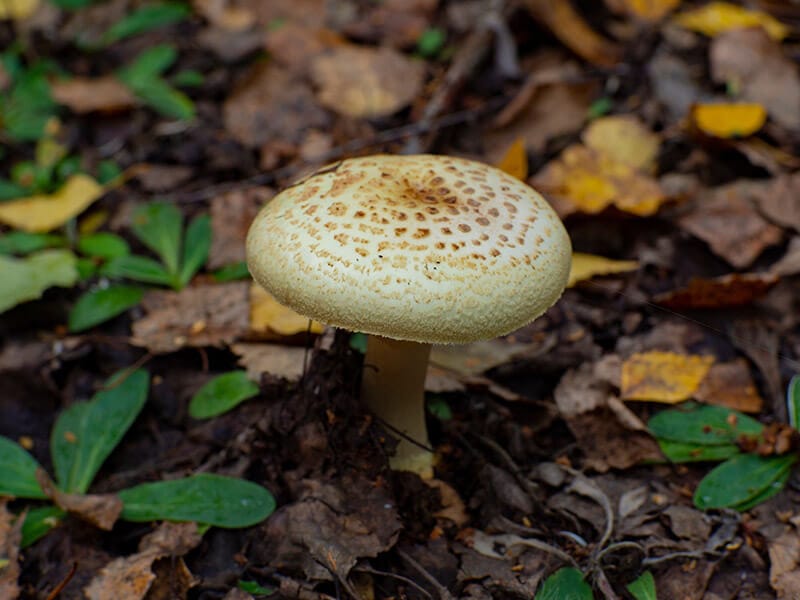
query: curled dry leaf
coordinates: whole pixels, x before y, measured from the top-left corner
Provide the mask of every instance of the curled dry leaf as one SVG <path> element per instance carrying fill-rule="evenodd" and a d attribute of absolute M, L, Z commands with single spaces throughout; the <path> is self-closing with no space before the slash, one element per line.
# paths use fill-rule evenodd
<path fill-rule="evenodd" d="M 249 282 L 234 282 L 224 284 L 202 285 L 187 288 L 179 292 L 165 291 L 152 291 L 145 295 L 141 305 L 147 314 L 132 325 L 131 344 L 148 348 L 152 353 L 163 353 L 172 352 L 184 347 L 221 346 L 246 335 L 249 330 L 248 314 L 249 310 L 248 291 L 250 286 Z"/>
<path fill-rule="evenodd" d="M 771 118 L 784 127 L 791 129 L 800 129 L 800 72 L 795 62 L 788 57 L 779 43 L 770 38 L 760 27 L 730 31 L 713 40 L 710 49 L 710 62 L 712 78 L 735 92 L 741 100 L 761 104 L 766 108 Z"/>
<path fill-rule="evenodd" d="M 730 362 L 713 364 L 693 395 L 698 401 L 748 413 L 758 413 L 762 410 L 764 402 L 757 389 L 751 376 L 748 364 L 744 359 L 738 359 Z"/>
<path fill-rule="evenodd" d="M 663 306 L 674 309 L 718 308 L 748 305 L 765 294 L 779 281 L 779 276 L 774 273 L 735 273 L 711 279 L 692 278 L 685 287 L 657 295 L 653 298 L 654 302 Z"/>
<path fill-rule="evenodd" d="M 706 376 L 714 361 L 713 356 L 685 355 L 668 352 L 653 351 L 634 354 L 623 362 L 621 376 L 621 397 L 626 400 L 638 400 L 673 404 L 690 399 Z"/>
<path fill-rule="evenodd" d="M 411 103 L 420 92 L 425 71 L 424 63 L 413 60 L 390 48 L 357 47 L 353 45 L 335 48 L 313 59 L 311 65 L 311 75 L 318 88 L 317 96 L 321 104 L 342 115 L 355 118 L 373 118 L 391 115 Z"/>
<path fill-rule="evenodd" d="M 36 472 L 37 481 L 45 494 L 60 508 L 75 515 L 101 529 L 107 531 L 112 529 L 123 509 L 123 504 L 119 497 L 114 494 L 76 494 L 66 493 L 57 488 L 52 480 L 44 470 L 40 468 Z"/>
<path fill-rule="evenodd" d="M 81 114 L 93 112 L 113 112 L 125 110 L 135 107 L 138 103 L 137 99 L 127 86 L 113 76 L 95 78 L 75 77 L 69 80 L 55 81 L 51 84 L 51 92 L 55 100 L 60 104 L 65 105 L 74 112 Z"/>
<path fill-rule="evenodd" d="M 789 29 L 783 24 L 766 13 L 747 9 L 729 2 L 713 1 L 694 9 L 683 12 L 675 16 L 674 20 L 678 25 L 711 37 L 715 37 L 726 32 L 746 28 L 763 28 L 773 40 L 779 41 L 788 35 Z"/>
<path fill-rule="evenodd" d="M 719 138 L 741 138 L 750 136 L 760 130 L 766 122 L 767 112 L 761 104 L 747 103 L 714 103 L 712 104 L 698 104 L 693 107 L 691 113 L 692 122 L 696 128 L 706 135 Z"/>

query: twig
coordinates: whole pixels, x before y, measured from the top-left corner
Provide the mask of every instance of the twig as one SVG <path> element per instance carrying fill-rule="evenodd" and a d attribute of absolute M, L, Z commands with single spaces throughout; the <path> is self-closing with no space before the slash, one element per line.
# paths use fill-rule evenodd
<path fill-rule="evenodd" d="M 378 570 L 372 567 L 357 567 L 352 570 L 354 571 L 367 573 L 395 579 L 404 583 L 412 587 L 428 598 L 430 600 L 433 598 L 431 594 L 421 586 L 409 578 L 391 572 Z"/>
<path fill-rule="evenodd" d="M 401 549 L 397 548 L 397 552 L 400 557 L 413 568 L 427 581 L 434 587 L 439 595 L 440 600 L 454 600 L 454 599 L 450 592 L 423 567 L 414 559 L 404 551 Z"/>

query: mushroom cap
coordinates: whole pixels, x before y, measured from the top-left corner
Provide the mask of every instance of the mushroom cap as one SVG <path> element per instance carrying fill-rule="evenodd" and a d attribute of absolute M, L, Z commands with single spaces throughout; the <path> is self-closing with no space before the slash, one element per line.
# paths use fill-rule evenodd
<path fill-rule="evenodd" d="M 334 326 L 396 339 L 428 343 L 465 343 L 509 333 L 535 319 L 559 298 L 567 282 L 571 260 L 571 242 L 561 222 L 549 204 L 530 186 L 494 167 L 461 158 L 433 155 L 377 155 L 344 160 L 319 170 L 276 195 L 258 214 L 247 235 L 247 261 L 253 278 L 280 302 L 309 317 Z"/>

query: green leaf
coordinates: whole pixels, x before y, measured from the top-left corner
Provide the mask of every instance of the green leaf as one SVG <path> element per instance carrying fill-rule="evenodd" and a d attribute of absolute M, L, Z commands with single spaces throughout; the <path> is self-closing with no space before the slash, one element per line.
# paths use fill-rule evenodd
<path fill-rule="evenodd" d="M 351 335 L 349 341 L 349 347 L 354 350 L 362 354 L 366 354 L 368 342 L 368 336 L 365 334 L 360 332 L 356 332 Z"/>
<path fill-rule="evenodd" d="M 104 232 L 99 232 L 81 236 L 77 244 L 77 249 L 83 254 L 92 257 L 108 260 L 130 254 L 130 247 L 126 240 L 115 234 Z"/>
<path fill-rule="evenodd" d="M 147 283 L 162 285 L 171 285 L 173 281 L 172 277 L 160 263 L 150 258 L 136 255 L 128 255 L 113 259 L 104 265 L 100 270 L 101 275 L 112 278 L 127 278 L 136 281 Z"/>
<path fill-rule="evenodd" d="M 710 471 L 699 484 L 693 498 L 696 507 L 702 510 L 716 508 L 727 508 L 745 505 L 771 489 L 772 484 L 780 484 L 781 477 L 788 472 L 798 457 L 793 455 L 773 457 L 763 457 L 752 454 L 741 454 L 730 459 Z"/>
<path fill-rule="evenodd" d="M 792 473 L 792 468 L 788 469 L 760 493 L 745 502 L 736 505 L 731 507 L 735 510 L 742 512 L 746 511 L 759 504 L 764 502 L 778 493 L 784 488 Z"/>
<path fill-rule="evenodd" d="M 655 581 L 651 571 L 646 571 L 641 576 L 631 583 L 626 586 L 627 589 L 632 596 L 637 600 L 657 600 Z"/>
<path fill-rule="evenodd" d="M 577 569 L 572 567 L 566 567 L 560 569 L 548 577 L 544 582 L 535 595 L 535 600 L 593 600 L 591 588 L 584 580 L 583 574 Z"/>
<path fill-rule="evenodd" d="M 62 490 L 71 493 L 85 493 L 102 464 L 120 441 L 141 410 L 147 398 L 149 385 L 149 374 L 143 370 L 137 370 L 130 373 L 123 371 L 117 373 L 107 381 L 103 390 L 95 394 L 90 401 L 77 403 L 60 414 L 51 433 L 51 451 L 58 484 Z"/>
<path fill-rule="evenodd" d="M 787 406 L 790 424 L 793 428 L 798 429 L 798 424 L 800 421 L 800 375 L 794 375 L 790 381 L 787 390 Z"/>
<path fill-rule="evenodd" d="M 215 282 L 224 282 L 243 279 L 247 279 L 251 278 L 247 264 L 244 260 L 239 262 L 226 265 L 213 272 L 212 276 Z"/>
<path fill-rule="evenodd" d="M 36 141 L 43 135 L 46 123 L 55 113 L 57 106 L 53 100 L 47 78 L 49 69 L 47 64 L 40 63 L 36 65 L 20 71 L 15 78 L 11 90 L 0 96 L 0 122 L 10 138 L 21 141 Z"/>
<path fill-rule="evenodd" d="M 76 10 L 83 7 L 88 6 L 96 0 L 48 0 L 54 5 L 64 9 L 71 10 Z"/>
<path fill-rule="evenodd" d="M 679 408 L 662 411 L 651 418 L 648 423 L 648 428 L 656 438 L 697 445 L 733 445 L 742 436 L 760 436 L 764 426 L 754 419 L 736 411 L 717 406 L 690 404 Z"/>
<path fill-rule="evenodd" d="M 200 71 L 192 69 L 185 69 L 175 74 L 171 79 L 172 84 L 179 87 L 200 87 L 205 81 L 205 75 Z"/>
<path fill-rule="evenodd" d="M 432 58 L 439 54 L 446 41 L 446 32 L 440 28 L 427 28 L 420 36 L 417 41 L 417 52 L 422 56 L 426 58 Z"/>
<path fill-rule="evenodd" d="M 452 410 L 446 400 L 442 397 L 437 395 L 430 398 L 427 402 L 427 409 L 429 413 L 441 420 L 447 421 L 448 420 L 452 420 L 453 416 Z"/>
<path fill-rule="evenodd" d="M 113 285 L 107 288 L 92 290 L 82 295 L 73 307 L 69 314 L 68 325 L 70 332 L 80 332 L 95 326 L 123 313 L 140 302 L 144 292 L 141 288 L 133 286 Z"/>
<path fill-rule="evenodd" d="M 199 474 L 183 479 L 143 484 L 117 493 L 124 505 L 121 518 L 132 521 L 154 521 L 158 520 L 191 521 L 226 528 L 235 528 L 252 526 L 266 519 L 275 509 L 275 500 L 268 490 L 252 482 L 240 479 L 211 474 Z"/>
<path fill-rule="evenodd" d="M 229 411 L 242 402 L 257 395 L 259 391 L 259 386 L 248 379 L 246 371 L 234 371 L 217 376 L 204 385 L 200 389 L 192 398 L 189 405 L 189 414 L 194 418 L 199 419 L 210 418 Z"/>
<path fill-rule="evenodd" d="M 262 586 L 255 581 L 244 580 L 240 580 L 236 583 L 238 588 L 252 595 L 271 595 L 276 592 L 274 588 Z"/>
<path fill-rule="evenodd" d="M 35 474 L 40 465 L 26 450 L 13 441 L 6 437 L 0 435 L 0 496 L 11 496 L 19 498 L 42 499 L 47 499 L 37 481 Z"/>
<path fill-rule="evenodd" d="M 182 215 L 174 204 L 163 202 L 153 202 L 138 207 L 133 213 L 131 229 L 140 241 L 160 257 L 169 275 L 177 275 L 179 270 L 179 259 L 182 240 Z"/>
<path fill-rule="evenodd" d="M 668 440 L 658 439 L 658 443 L 662 452 L 669 461 L 675 463 L 679 463 L 713 461 L 720 461 L 725 460 L 741 453 L 738 446 L 732 444 L 726 445 L 700 445 L 693 443 L 684 443 Z"/>
<path fill-rule="evenodd" d="M 108 184 L 121 176 L 122 170 L 116 162 L 112 160 L 102 160 L 97 167 L 97 181 L 103 185 Z"/>
<path fill-rule="evenodd" d="M 5 311 L 20 303 L 39 298 L 45 290 L 53 286 L 70 287 L 76 283 L 79 275 L 76 266 L 76 257 L 71 251 L 60 249 L 49 249 L 40 251 L 21 259 L 0 255 L 0 273 L 2 273 L 2 285 L 0 285 L 0 313 Z"/>
<path fill-rule="evenodd" d="M 101 42 L 105 46 L 122 39 L 184 20 L 190 15 L 190 10 L 185 4 L 171 3 L 158 3 L 140 7 L 113 25 L 102 35 Z"/>
<path fill-rule="evenodd" d="M 31 195 L 33 191 L 29 188 L 8 180 L 0 178 L 0 201 L 4 201 L 13 200 Z"/>
<path fill-rule="evenodd" d="M 84 281 L 92 277 L 97 272 L 97 266 L 93 259 L 84 257 L 79 257 L 76 263 L 76 267 L 81 281 Z"/>
<path fill-rule="evenodd" d="M 593 102 L 589 107 L 587 117 L 590 119 L 596 119 L 610 112 L 613 108 L 613 100 L 608 97 L 601 97 Z"/>
<path fill-rule="evenodd" d="M 172 87 L 165 81 L 159 78 L 154 78 L 133 89 L 134 94 L 164 117 L 182 120 L 191 120 L 195 114 L 194 103 L 182 92 Z"/>
<path fill-rule="evenodd" d="M 31 233 L 20 231 L 12 231 L 4 235 L 0 235 L 0 254 L 11 254 L 24 255 L 42 249 L 62 246 L 67 243 L 63 236 L 41 233 Z"/>
<path fill-rule="evenodd" d="M 30 510 L 26 513 L 22 528 L 22 537 L 20 545 L 23 549 L 31 545 L 40 539 L 50 531 L 60 525 L 61 521 L 68 513 L 54 506 L 46 506 Z"/>
<path fill-rule="evenodd" d="M 201 215 L 194 218 L 187 228 L 183 248 L 183 257 L 179 279 L 181 287 L 186 286 L 199 269 L 203 267 L 207 260 L 211 244 L 212 233 L 209 215 Z"/>
<path fill-rule="evenodd" d="M 167 44 L 160 44 L 152 47 L 140 53 L 133 62 L 116 73 L 120 80 L 135 91 L 140 87 L 153 79 L 157 78 L 174 63 L 177 57 L 177 51 L 174 46 Z"/>

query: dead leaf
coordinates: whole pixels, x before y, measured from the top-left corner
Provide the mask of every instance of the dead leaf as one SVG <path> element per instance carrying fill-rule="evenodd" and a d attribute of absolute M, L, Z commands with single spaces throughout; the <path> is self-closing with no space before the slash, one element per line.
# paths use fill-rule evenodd
<path fill-rule="evenodd" d="M 570 272 L 567 287 L 571 287 L 580 282 L 591 278 L 597 276 L 613 274 L 635 270 L 639 267 L 637 261 L 614 260 L 599 256 L 577 252 L 573 253 Z"/>
<path fill-rule="evenodd" d="M 245 5 L 244 7 L 234 0 L 193 0 L 192 4 L 196 12 L 202 16 L 212 24 L 225 30 L 236 32 L 240 32 L 253 26 L 256 22 L 256 15 Z"/>
<path fill-rule="evenodd" d="M 778 598 L 794 599 L 800 597 L 800 536 L 796 528 L 792 528 L 773 540 L 768 540 L 768 547 L 770 563 L 770 571 L 769 576 L 770 586 L 775 590 Z"/>
<path fill-rule="evenodd" d="M 685 355 L 668 352 L 653 351 L 634 354 L 623 362 L 621 377 L 621 397 L 625 400 L 637 400 L 672 404 L 687 400 L 696 392 L 701 382 L 706 376 L 714 361 L 713 356 Z"/>
<path fill-rule="evenodd" d="M 757 389 L 751 376 L 748 364 L 744 359 L 738 359 L 729 362 L 713 364 L 693 395 L 698 401 L 713 405 L 725 407 L 747 413 L 757 413 L 761 412 L 764 402 Z"/>
<path fill-rule="evenodd" d="M 795 62 L 788 57 L 779 43 L 773 40 L 760 28 L 729 31 L 713 40 L 709 52 L 712 78 L 734 92 L 739 99 L 764 105 L 771 118 L 784 127 L 794 130 L 800 128 L 800 73 Z"/>
<path fill-rule="evenodd" d="M 261 207 L 271 198 L 274 193 L 272 189 L 264 187 L 250 187 L 231 191 L 211 199 L 210 207 L 212 234 L 212 241 L 209 253 L 208 268 L 217 269 L 223 266 L 245 260 L 245 238 L 250 225 Z"/>
<path fill-rule="evenodd" d="M 256 343 L 238 343 L 231 346 L 231 351 L 239 357 L 238 364 L 244 366 L 251 380 L 259 381 L 264 373 L 274 377 L 283 378 L 289 381 L 298 381 L 303 373 L 307 350 L 301 347 L 284 346 L 272 344 Z"/>
<path fill-rule="evenodd" d="M 449 345 L 437 345 L 432 348 L 430 359 L 431 363 L 463 375 L 479 375 L 492 368 L 508 362 L 516 355 L 520 354 L 528 348 L 527 344 L 514 343 L 502 338 L 489 339 L 467 344 Z"/>
<path fill-rule="evenodd" d="M 581 138 L 587 147 L 617 162 L 627 165 L 639 171 L 647 173 L 654 173 L 661 140 L 660 136 L 652 132 L 635 117 L 630 115 L 615 115 L 596 119 L 589 124 L 582 134 Z"/>
<path fill-rule="evenodd" d="M 794 173 L 777 176 L 764 186 L 753 191 L 753 197 L 758 208 L 764 216 L 777 225 L 791 228 L 800 233 L 800 174 Z"/>
<path fill-rule="evenodd" d="M 391 115 L 411 103 L 421 91 L 425 70 L 424 63 L 412 60 L 395 50 L 384 47 L 378 48 L 349 45 L 335 48 L 313 59 L 311 63 L 311 75 L 318 89 L 317 96 L 321 104 L 342 115 L 354 118 L 375 118 Z"/>
<path fill-rule="evenodd" d="M 524 139 L 519 136 L 508 148 L 502 158 L 497 162 L 496 166 L 506 173 L 523 181 L 527 180 L 528 174 L 528 159 Z"/>
<path fill-rule="evenodd" d="M 193 523 L 172 523 L 164 522 L 155 531 L 145 536 L 140 543 L 138 552 L 129 556 L 116 559 L 106 565 L 83 591 L 89 600 L 117 600 L 121 598 L 128 600 L 141 600 L 147 595 L 156 577 L 152 570 L 153 563 L 163 557 L 180 557 L 196 547 L 202 540 L 202 536 L 197 533 L 197 525 Z"/>
<path fill-rule="evenodd" d="M 638 216 L 653 215 L 667 198 L 657 181 L 627 165 L 582 145 L 573 145 L 564 150 L 559 157 L 546 165 L 543 170 L 532 178 L 531 183 L 535 188 L 561 202 L 563 206 L 559 212 L 562 217 L 571 212 L 579 211 L 590 214 L 598 213 L 611 206 Z"/>
<path fill-rule="evenodd" d="M 131 344 L 148 348 L 151 352 L 158 353 L 172 352 L 184 347 L 221 346 L 247 334 L 249 330 L 249 282 L 233 282 L 221 284 L 209 284 L 189 287 L 179 292 L 157 290 L 146 293 L 141 305 L 147 314 L 132 325 Z"/>
<path fill-rule="evenodd" d="M 60 104 L 65 105 L 73 111 L 79 114 L 94 112 L 115 112 L 129 109 L 138 105 L 137 99 L 130 89 L 113 75 L 96 78 L 75 77 L 68 80 L 57 80 L 51 83 L 51 92 L 55 100 Z"/>
<path fill-rule="evenodd" d="M 779 277 L 773 273 L 734 273 L 710 279 L 693 278 L 682 288 L 660 294 L 653 298 L 654 302 L 663 306 L 674 309 L 717 308 L 741 306 L 749 305 L 768 291 L 779 281 Z"/>
<path fill-rule="evenodd" d="M 701 560 L 692 560 L 686 563 L 674 564 L 663 570 L 657 570 L 654 574 L 659 597 L 687 600 L 701 600 L 707 597 L 705 591 L 711 578 L 715 571 L 716 561 Z"/>
<path fill-rule="evenodd" d="M 680 4 L 680 0 L 605 0 L 610 9 L 620 14 L 627 15 L 636 19 L 648 22 L 655 22 L 662 19 Z"/>
<path fill-rule="evenodd" d="M 77 174 L 69 177 L 58 191 L 48 195 L 42 194 L 0 203 L 0 221 L 17 229 L 33 233 L 48 232 L 62 225 L 85 210 L 89 206 L 103 195 L 105 189 L 91 177 L 84 174 Z"/>
<path fill-rule="evenodd" d="M 444 481 L 437 479 L 431 479 L 424 482 L 427 485 L 436 489 L 440 492 L 442 508 L 433 515 L 440 519 L 446 519 L 453 522 L 457 527 L 462 527 L 469 522 L 469 516 L 463 501 L 456 490 Z"/>
<path fill-rule="evenodd" d="M 745 103 L 715 103 L 711 104 L 698 104 L 693 107 L 691 113 L 692 122 L 700 131 L 709 136 L 726 139 L 731 138 L 742 138 L 750 136 L 760 130 L 766 122 L 767 112 L 761 104 Z"/>
<path fill-rule="evenodd" d="M 747 9 L 728 2 L 714 1 L 706 4 L 695 9 L 683 12 L 674 17 L 675 22 L 685 28 L 714 37 L 726 32 L 745 28 L 762 27 L 773 40 L 780 41 L 789 34 L 789 29 L 784 25 L 766 13 Z"/>
<path fill-rule="evenodd" d="M 782 237 L 781 229 L 767 222 L 755 209 L 748 197 L 750 193 L 744 182 L 735 182 L 700 195 L 693 211 L 679 219 L 679 224 L 688 231 L 708 244 L 713 252 L 737 268 L 746 268 L 758 257 L 765 248 L 779 242 Z"/>
<path fill-rule="evenodd" d="M 765 398 L 777 421 L 782 422 L 788 422 L 787 411 L 778 356 L 780 340 L 777 333 L 761 320 L 744 319 L 740 318 L 735 320 L 730 329 L 729 336 L 733 344 L 754 363 L 761 373 L 765 387 Z"/>
<path fill-rule="evenodd" d="M 250 302 L 250 329 L 254 333 L 286 337 L 307 332 L 314 334 L 320 334 L 324 329 L 324 325 L 299 314 L 293 310 L 281 304 L 261 286 L 254 282 L 250 286 L 249 298 Z"/>
<path fill-rule="evenodd" d="M 289 22 L 276 29 L 268 30 L 265 36 L 264 46 L 274 60 L 282 66 L 297 74 L 307 75 L 314 59 L 334 47 L 343 45 L 347 43 L 345 39 L 335 32 L 325 29 L 315 29 L 292 22 Z"/>
<path fill-rule="evenodd" d="M 773 264 L 769 272 L 779 277 L 800 274 L 800 236 L 796 236 L 791 239 L 786 251 L 779 261 Z"/>
<path fill-rule="evenodd" d="M 52 480 L 44 470 L 40 468 L 36 470 L 36 478 L 43 492 L 50 499 L 60 508 L 75 515 L 101 529 L 107 531 L 112 529 L 123 509 L 123 504 L 119 497 L 114 494 L 74 494 L 66 493 L 57 488 Z"/>
<path fill-rule="evenodd" d="M 136 178 L 144 190 L 154 192 L 163 192 L 174 191 L 175 188 L 191 179 L 195 172 L 191 167 L 178 165 L 139 163 L 126 170 L 126 175 Z"/>
<path fill-rule="evenodd" d="M 17 20 L 23 20 L 32 16 L 36 11 L 39 6 L 39 0 L 3 0 L 0 4 L 0 20 L 6 20 L 10 19 Z"/>
<path fill-rule="evenodd" d="M 257 63 L 223 103 L 223 118 L 225 127 L 235 139 L 246 146 L 258 147 L 277 140 L 294 145 L 301 143 L 304 132 L 312 128 L 327 129 L 330 123 L 329 115 L 318 105 L 309 85 L 290 71 L 268 62 Z"/>
<path fill-rule="evenodd" d="M 0 497 L 0 599 L 15 600 L 19 595 L 21 590 L 18 585 L 18 579 L 20 574 L 19 557 L 19 548 L 21 541 L 24 518 L 18 517 L 14 521 L 14 515 L 6 508 L 7 500 Z"/>

